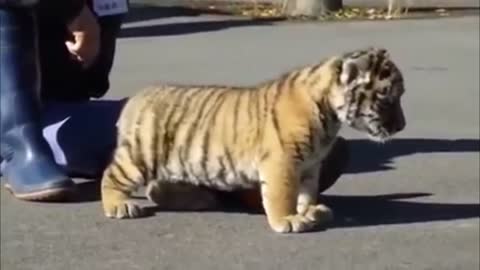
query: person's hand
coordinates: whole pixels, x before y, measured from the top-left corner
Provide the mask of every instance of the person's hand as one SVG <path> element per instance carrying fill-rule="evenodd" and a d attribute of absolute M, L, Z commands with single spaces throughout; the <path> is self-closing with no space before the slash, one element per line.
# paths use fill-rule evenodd
<path fill-rule="evenodd" d="M 94 15 L 87 5 L 85 5 L 79 15 L 69 23 L 68 28 L 73 37 L 73 41 L 66 41 L 65 43 L 68 50 L 75 59 L 82 63 L 83 68 L 87 68 L 95 61 L 100 49 L 100 28 L 95 16 Z"/>

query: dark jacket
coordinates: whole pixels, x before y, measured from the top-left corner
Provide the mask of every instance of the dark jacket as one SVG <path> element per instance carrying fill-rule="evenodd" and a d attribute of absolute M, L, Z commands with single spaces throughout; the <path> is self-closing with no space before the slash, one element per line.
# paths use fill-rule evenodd
<path fill-rule="evenodd" d="M 84 5 L 86 0 L 0 0 L 0 8 L 40 8 L 53 18 L 57 19 L 61 21 L 68 22 L 75 17 L 80 11 Z"/>

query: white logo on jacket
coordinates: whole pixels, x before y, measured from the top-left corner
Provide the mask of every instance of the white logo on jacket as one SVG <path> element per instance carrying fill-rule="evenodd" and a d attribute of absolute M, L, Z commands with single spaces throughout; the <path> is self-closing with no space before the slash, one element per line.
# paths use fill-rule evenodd
<path fill-rule="evenodd" d="M 122 14 L 128 12 L 128 0 L 93 0 L 93 9 L 97 15 L 101 17 L 104 16 Z"/>

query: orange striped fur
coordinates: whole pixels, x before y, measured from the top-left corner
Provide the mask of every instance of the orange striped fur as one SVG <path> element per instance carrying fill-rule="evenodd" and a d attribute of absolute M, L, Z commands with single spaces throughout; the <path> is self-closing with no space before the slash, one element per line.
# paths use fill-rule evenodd
<path fill-rule="evenodd" d="M 301 232 L 332 219 L 332 212 L 328 207 L 317 202 L 318 177 L 322 160 L 327 154 L 336 137 L 342 123 L 367 133 L 373 138 L 383 141 L 404 127 L 403 113 L 397 104 L 403 91 L 403 78 L 384 49 L 367 48 L 328 58 L 320 63 L 296 69 L 284 74 L 278 78 L 249 87 L 186 85 L 152 85 L 129 99 L 118 122 L 118 144 L 110 164 L 105 171 L 102 181 L 102 198 L 105 215 L 112 218 L 135 218 L 144 215 L 143 209 L 129 198 L 131 193 L 141 186 L 147 186 L 147 198 L 160 204 L 163 196 L 191 196 L 187 193 L 161 193 L 162 184 L 179 187 L 205 187 L 222 190 L 260 187 L 265 211 L 269 225 L 276 232 Z"/>

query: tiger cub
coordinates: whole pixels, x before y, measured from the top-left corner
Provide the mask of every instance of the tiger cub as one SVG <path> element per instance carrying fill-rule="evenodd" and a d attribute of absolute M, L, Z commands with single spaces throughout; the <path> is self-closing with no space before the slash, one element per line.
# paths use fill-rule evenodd
<path fill-rule="evenodd" d="M 293 70 L 273 80 L 263 82 L 251 87 L 217 86 L 155 85 L 147 88 L 132 97 L 122 111 L 118 124 L 118 143 L 111 162 L 104 172 L 102 183 L 102 202 L 105 215 L 111 218 L 136 218 L 144 215 L 144 209 L 130 199 L 130 194 L 141 186 L 150 186 L 154 183 L 186 184 L 227 191 L 243 188 L 260 188 L 262 200 L 268 223 L 273 231 L 281 233 L 303 232 L 332 219 L 332 211 L 326 206 L 317 202 L 319 166 L 331 147 L 342 124 L 347 125 L 366 134 L 373 140 L 382 142 L 403 129 L 406 124 L 400 101 L 404 88 L 403 75 L 384 48 L 367 48 L 352 51 L 325 59 L 320 63 Z"/>

